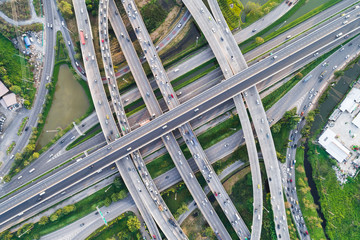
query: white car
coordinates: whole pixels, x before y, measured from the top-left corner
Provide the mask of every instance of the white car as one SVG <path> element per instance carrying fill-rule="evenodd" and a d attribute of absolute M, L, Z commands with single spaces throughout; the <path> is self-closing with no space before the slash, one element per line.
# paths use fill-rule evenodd
<path fill-rule="evenodd" d="M 336 64 L 333 68 L 334 71 L 337 67 Z"/>

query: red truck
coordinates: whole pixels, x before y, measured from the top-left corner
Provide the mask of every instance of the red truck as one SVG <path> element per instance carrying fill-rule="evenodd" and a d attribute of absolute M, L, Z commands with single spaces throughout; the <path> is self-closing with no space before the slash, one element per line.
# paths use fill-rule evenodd
<path fill-rule="evenodd" d="M 80 30 L 80 38 L 82 45 L 85 45 L 85 39 L 84 35 L 83 30 Z"/>

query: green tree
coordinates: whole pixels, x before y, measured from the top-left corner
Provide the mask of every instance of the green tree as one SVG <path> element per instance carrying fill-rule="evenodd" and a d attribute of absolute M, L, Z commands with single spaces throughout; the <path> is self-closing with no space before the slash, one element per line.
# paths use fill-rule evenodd
<path fill-rule="evenodd" d="M 17 86 L 18 85 L 14 85 L 9 88 L 9 89 L 16 94 L 22 93 L 21 92 L 21 87 Z"/>
<path fill-rule="evenodd" d="M 279 122 L 275 124 L 271 127 L 271 129 L 273 133 L 277 133 L 280 132 L 281 128 L 281 124 Z"/>
<path fill-rule="evenodd" d="M 54 213 L 50 215 L 50 221 L 52 222 L 56 221 L 59 217 L 56 213 Z"/>
<path fill-rule="evenodd" d="M 342 70 L 338 70 L 334 72 L 335 77 L 340 77 L 344 75 L 344 71 Z"/>
<path fill-rule="evenodd" d="M 127 195 L 127 194 L 126 190 L 121 190 L 118 194 L 118 200 L 124 199 Z"/>
<path fill-rule="evenodd" d="M 261 37 L 256 37 L 255 40 L 256 45 L 257 44 L 261 44 L 264 43 L 264 39 Z"/>
<path fill-rule="evenodd" d="M 25 147 L 24 152 L 24 154 L 29 154 L 34 152 L 36 146 L 34 145 L 36 144 L 29 144 Z"/>
<path fill-rule="evenodd" d="M 134 232 L 140 229 L 141 225 L 141 224 L 137 217 L 135 216 L 130 216 L 127 221 L 127 226 L 130 232 Z"/>
<path fill-rule="evenodd" d="M 63 0 L 64 1 L 62 1 L 58 4 L 60 11 L 64 16 L 69 18 L 73 16 L 72 5 L 69 3 Z"/>
<path fill-rule="evenodd" d="M 3 178 L 4 183 L 5 182 L 9 182 L 11 179 L 12 178 L 8 175 L 5 175 Z"/>
<path fill-rule="evenodd" d="M 113 193 L 111 196 L 112 203 L 113 202 L 119 201 L 118 200 L 118 194 L 117 193 Z"/>
<path fill-rule="evenodd" d="M 34 152 L 32 155 L 33 159 L 35 159 L 39 158 L 39 153 L 38 152 Z"/>
<path fill-rule="evenodd" d="M 300 72 L 298 72 L 295 76 L 295 78 L 299 80 L 303 78 L 303 74 Z"/>
<path fill-rule="evenodd" d="M 31 104 L 29 100 L 24 100 L 24 102 L 23 103 L 26 108 L 28 108 L 32 105 Z"/>
<path fill-rule="evenodd" d="M 13 236 L 11 232 L 8 230 L 6 230 L 0 233 L 0 239 L 5 240 L 11 240 Z"/>
<path fill-rule="evenodd" d="M 110 205 L 112 202 L 110 198 L 109 197 L 105 198 L 104 203 L 104 204 L 106 207 L 110 206 Z"/>
<path fill-rule="evenodd" d="M 40 218 L 42 219 L 39 220 L 39 225 L 46 225 L 44 224 L 48 223 L 49 219 L 48 216 L 44 216 Z"/>
<path fill-rule="evenodd" d="M 120 176 L 115 178 L 113 183 L 114 183 L 115 188 L 120 189 L 122 188 L 124 183 L 123 182 Z"/>
<path fill-rule="evenodd" d="M 213 230 L 209 227 L 207 227 L 204 231 L 204 235 L 208 238 L 213 239 L 214 235 L 214 234 Z"/>
<path fill-rule="evenodd" d="M 63 212 L 65 215 L 71 212 L 72 212 L 76 209 L 75 205 L 68 205 L 64 207 L 63 208 Z"/>

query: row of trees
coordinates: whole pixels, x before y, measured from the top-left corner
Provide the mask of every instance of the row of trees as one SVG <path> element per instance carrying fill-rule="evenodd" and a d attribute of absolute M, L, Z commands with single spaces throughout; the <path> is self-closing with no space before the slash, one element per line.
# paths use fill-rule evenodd
<path fill-rule="evenodd" d="M 272 126 L 271 129 L 273 133 L 279 133 L 283 125 L 287 125 L 285 126 L 289 128 L 294 128 L 300 119 L 300 118 L 296 113 L 297 109 L 295 108 L 292 109 L 286 112 L 285 113 L 282 119 Z"/>
<path fill-rule="evenodd" d="M 113 193 L 109 199 L 109 197 L 105 198 L 104 203 L 104 204 L 106 207 L 111 206 L 109 205 L 113 202 L 117 202 L 116 201 L 124 199 L 127 195 L 127 191 L 125 190 L 121 190 L 121 191 L 117 193 Z"/>

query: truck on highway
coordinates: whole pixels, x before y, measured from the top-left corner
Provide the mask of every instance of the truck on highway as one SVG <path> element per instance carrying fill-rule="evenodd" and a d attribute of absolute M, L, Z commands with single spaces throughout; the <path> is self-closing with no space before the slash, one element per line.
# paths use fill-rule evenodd
<path fill-rule="evenodd" d="M 84 45 L 85 45 L 85 39 L 83 30 L 81 28 L 80 32 L 80 36 L 81 44 Z"/>
<path fill-rule="evenodd" d="M 324 76 L 327 72 L 325 69 L 319 76 L 319 81 L 322 81 L 324 77 Z"/>

